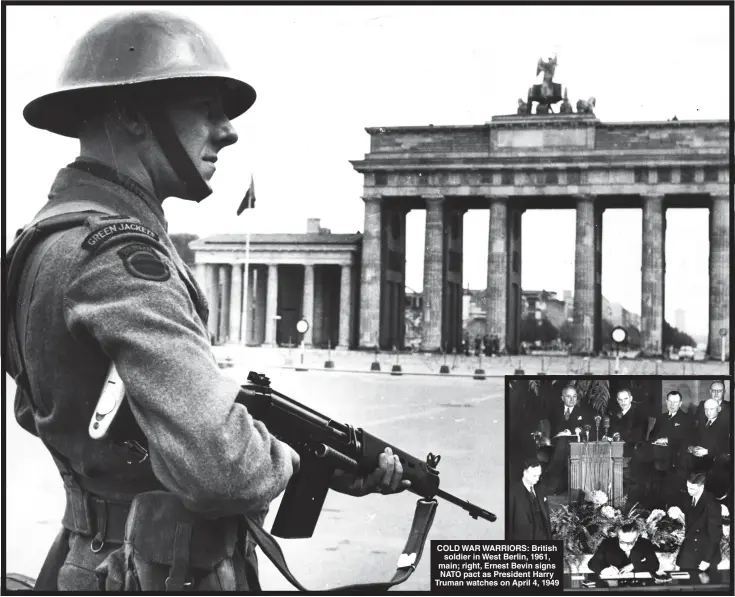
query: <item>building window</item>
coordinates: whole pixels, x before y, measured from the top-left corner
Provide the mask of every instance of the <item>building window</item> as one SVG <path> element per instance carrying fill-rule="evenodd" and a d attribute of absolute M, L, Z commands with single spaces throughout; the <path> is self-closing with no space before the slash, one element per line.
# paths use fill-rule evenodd
<path fill-rule="evenodd" d="M 387 185 L 387 173 L 383 172 L 376 172 L 374 176 L 375 178 L 375 186 L 383 186 Z"/>
<path fill-rule="evenodd" d="M 638 167 L 634 169 L 634 177 L 635 183 L 647 183 L 648 181 L 647 169 L 642 167 Z"/>
<path fill-rule="evenodd" d="M 658 168 L 658 183 L 671 183 L 671 168 Z"/>
<path fill-rule="evenodd" d="M 485 171 L 480 173 L 480 178 L 481 184 L 486 185 L 492 184 L 493 182 L 493 174 L 494 173 Z"/>
<path fill-rule="evenodd" d="M 571 184 L 575 185 L 580 183 L 580 169 L 570 169 L 567 173 L 567 184 Z"/>
<path fill-rule="evenodd" d="M 514 185 L 514 174 L 512 170 L 503 170 L 501 173 L 501 185 Z"/>
<path fill-rule="evenodd" d="M 718 168 L 713 166 L 707 166 L 704 170 L 704 182 L 718 182 Z"/>
<path fill-rule="evenodd" d="M 689 166 L 681 167 L 680 180 L 681 183 L 693 183 L 695 180 L 695 171 L 694 167 Z"/>
<path fill-rule="evenodd" d="M 546 184 L 557 184 L 558 182 L 558 175 L 557 171 L 553 170 L 555 171 L 547 171 L 545 174 L 545 180 Z"/>

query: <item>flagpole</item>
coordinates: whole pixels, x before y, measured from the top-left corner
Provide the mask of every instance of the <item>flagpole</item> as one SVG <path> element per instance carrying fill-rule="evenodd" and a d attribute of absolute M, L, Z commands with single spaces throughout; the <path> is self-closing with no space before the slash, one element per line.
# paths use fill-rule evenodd
<path fill-rule="evenodd" d="M 248 307 L 254 299 L 250 299 L 251 292 L 250 285 L 249 269 L 250 263 L 250 229 L 249 218 L 246 218 L 245 226 L 246 228 L 246 252 L 244 273 L 245 277 L 245 307 L 243 331 L 243 343 L 246 347 L 248 344 L 248 323 L 252 309 Z M 252 198 L 248 192 L 248 208 L 252 207 L 250 204 Z M 252 175 L 251 177 L 251 189 L 252 187 Z"/>

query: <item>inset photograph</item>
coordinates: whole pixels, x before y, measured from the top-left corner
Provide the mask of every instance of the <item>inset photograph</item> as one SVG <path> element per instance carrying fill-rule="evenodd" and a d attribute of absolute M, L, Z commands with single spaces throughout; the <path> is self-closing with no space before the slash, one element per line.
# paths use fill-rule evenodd
<path fill-rule="evenodd" d="M 731 513 L 733 508 L 732 429 L 730 380 L 709 378 L 593 377 L 540 377 L 508 378 L 506 392 L 506 449 L 507 459 L 506 538 L 510 540 L 562 540 L 564 548 L 564 586 L 570 589 L 660 586 L 662 590 L 689 590 L 705 584 L 708 590 L 730 589 L 732 561 L 730 550 Z"/>

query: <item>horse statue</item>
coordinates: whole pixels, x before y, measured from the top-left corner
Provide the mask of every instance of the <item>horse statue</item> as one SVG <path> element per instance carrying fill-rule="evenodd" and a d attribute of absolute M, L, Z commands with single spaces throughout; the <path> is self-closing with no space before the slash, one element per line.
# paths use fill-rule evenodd
<path fill-rule="evenodd" d="M 577 101 L 577 114 L 587 114 L 594 115 L 594 110 L 596 103 L 595 97 L 591 97 L 588 101 L 582 100 Z"/>
<path fill-rule="evenodd" d="M 530 103 L 525 101 L 521 98 L 518 99 L 518 104 L 517 115 L 524 115 L 531 114 L 531 108 Z"/>

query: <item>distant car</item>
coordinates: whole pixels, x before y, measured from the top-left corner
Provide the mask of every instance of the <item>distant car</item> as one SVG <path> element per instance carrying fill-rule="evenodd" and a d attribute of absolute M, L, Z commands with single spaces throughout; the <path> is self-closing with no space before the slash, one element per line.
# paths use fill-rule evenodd
<path fill-rule="evenodd" d="M 682 346 L 680 349 L 678 354 L 679 360 L 687 360 L 685 359 L 694 360 L 694 348 L 691 346 Z"/>
<path fill-rule="evenodd" d="M 693 360 L 696 361 L 705 361 L 706 359 L 706 350 L 698 348 L 697 348 L 694 353 Z"/>

